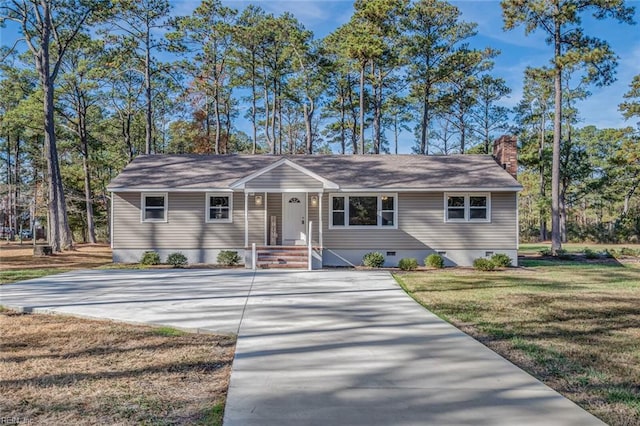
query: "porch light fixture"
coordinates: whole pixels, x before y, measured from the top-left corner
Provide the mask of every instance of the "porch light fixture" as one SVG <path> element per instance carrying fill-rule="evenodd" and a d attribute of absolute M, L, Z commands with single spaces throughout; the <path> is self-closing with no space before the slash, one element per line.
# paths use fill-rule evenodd
<path fill-rule="evenodd" d="M 316 195 L 312 195 L 311 198 L 311 204 L 314 208 L 315 207 L 318 205 L 318 196 Z"/>
<path fill-rule="evenodd" d="M 258 206 L 262 206 L 263 200 L 263 196 L 261 195 L 255 195 L 255 205 Z"/>

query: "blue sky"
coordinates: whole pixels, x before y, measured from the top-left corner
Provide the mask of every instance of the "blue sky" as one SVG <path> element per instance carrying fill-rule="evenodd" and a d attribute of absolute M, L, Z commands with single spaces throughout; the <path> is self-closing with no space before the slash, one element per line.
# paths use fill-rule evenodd
<path fill-rule="evenodd" d="M 462 11 L 464 20 L 478 24 L 478 34 L 471 42 L 474 47 L 492 47 L 502 52 L 495 60 L 494 75 L 504 78 L 512 91 L 511 96 L 503 101 L 504 106 L 513 107 L 519 102 L 522 92 L 523 71 L 528 66 L 538 67 L 549 64 L 552 49 L 546 44 L 542 33 L 535 33 L 525 36 L 521 28 L 506 32 L 502 30 L 503 24 L 499 0 L 451 0 Z M 625 121 L 617 109 L 634 75 L 640 74 L 640 27 L 617 23 L 611 20 L 601 21 L 585 18 L 584 25 L 587 35 L 596 36 L 608 41 L 618 56 L 617 80 L 613 85 L 601 88 L 590 86 L 591 96 L 579 104 L 582 125 L 594 125 L 601 128 L 634 125 L 634 120 Z M 353 0 L 222 0 L 226 5 L 241 10 L 250 4 L 259 5 L 268 12 L 278 15 L 286 11 L 290 12 L 319 38 L 324 37 L 349 20 L 353 11 Z M 201 0 L 173 0 L 173 15 L 187 15 L 199 4 Z M 17 37 L 17 29 L 14 25 L 0 30 L 0 44 L 11 45 Z M 407 132 L 401 138 L 401 153 L 409 153 L 413 136 Z M 236 123 L 238 130 L 249 131 L 248 124 Z M 628 2 L 640 9 L 640 1 L 633 0 Z M 640 11 L 636 10 L 636 20 L 640 20 Z"/>
<path fill-rule="evenodd" d="M 488 46 L 498 49 L 503 53 L 495 59 L 494 75 L 504 78 L 513 92 L 503 103 L 510 107 L 517 104 L 521 97 L 523 73 L 526 66 L 535 66 L 548 65 L 552 52 L 551 47 L 546 44 L 542 33 L 536 33 L 526 36 L 521 28 L 506 32 L 502 30 L 503 24 L 499 0 L 455 0 L 450 2 L 455 5 L 462 11 L 464 20 L 478 23 L 478 34 L 471 43 L 478 48 Z M 586 34 L 606 39 L 620 58 L 617 73 L 618 81 L 612 85 L 604 88 L 591 87 L 592 96 L 580 104 L 581 116 L 583 125 L 591 124 L 600 127 L 616 127 L 633 125 L 633 121 L 626 123 L 618 111 L 618 106 L 634 75 L 640 74 L 640 28 L 636 25 L 632 26 L 611 21 L 597 21 L 590 19 L 584 19 Z M 317 38 L 324 37 L 335 29 L 349 20 L 353 10 L 353 0 L 255 0 L 251 1 L 235 0 L 226 0 L 225 5 L 241 10 L 249 4 L 255 4 L 276 15 L 286 11 L 293 13 L 308 29 L 312 30 Z M 177 13 L 191 11 L 198 2 L 189 0 L 176 0 L 175 4 Z M 631 1 L 636 7 L 640 8 L 640 1 Z M 636 20 L 640 20 L 640 12 L 636 11 Z"/>

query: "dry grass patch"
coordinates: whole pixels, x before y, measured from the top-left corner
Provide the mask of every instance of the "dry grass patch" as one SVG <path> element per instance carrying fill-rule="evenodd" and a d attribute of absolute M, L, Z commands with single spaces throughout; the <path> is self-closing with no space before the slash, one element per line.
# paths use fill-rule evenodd
<path fill-rule="evenodd" d="M 221 424 L 235 342 L 234 338 L 227 336 L 183 333 L 174 329 L 127 325 L 113 322 L 85 320 L 55 315 L 23 315 L 4 310 L 0 315 L 0 327 L 2 334 L 0 345 L 0 412 L 2 417 L 26 420 L 36 424 Z"/>
<path fill-rule="evenodd" d="M 82 269 L 89 269 L 111 264 L 112 260 L 110 246 L 103 244 L 77 244 L 72 250 L 43 257 L 33 257 L 33 245 L 27 243 L 7 242 L 0 242 L 0 285 L 28 279 L 37 278 L 48 275 Z"/>
<path fill-rule="evenodd" d="M 484 343 L 611 425 L 640 425 L 640 264 L 531 261 L 523 268 L 487 273 L 456 269 L 418 273 L 397 274 L 399 281 L 414 298 L 434 312 Z"/>

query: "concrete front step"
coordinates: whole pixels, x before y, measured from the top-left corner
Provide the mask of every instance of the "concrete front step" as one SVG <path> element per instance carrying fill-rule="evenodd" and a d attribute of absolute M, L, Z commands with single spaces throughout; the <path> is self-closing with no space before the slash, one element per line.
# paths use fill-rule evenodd
<path fill-rule="evenodd" d="M 305 246 L 262 246 L 256 248 L 256 256 L 257 254 L 256 265 L 258 268 L 265 269 L 286 268 L 305 269 L 308 267 L 308 248 Z"/>
<path fill-rule="evenodd" d="M 307 262 L 290 262 L 286 263 L 270 262 L 263 262 L 259 261 L 256 266 L 261 269 L 307 269 L 308 267 Z"/>
<path fill-rule="evenodd" d="M 258 257 L 265 256 L 285 256 L 283 257 L 292 256 L 302 256 L 306 257 L 307 256 L 307 252 L 306 251 L 302 252 L 298 252 L 296 251 L 292 252 L 286 251 L 257 251 L 257 255 Z"/>

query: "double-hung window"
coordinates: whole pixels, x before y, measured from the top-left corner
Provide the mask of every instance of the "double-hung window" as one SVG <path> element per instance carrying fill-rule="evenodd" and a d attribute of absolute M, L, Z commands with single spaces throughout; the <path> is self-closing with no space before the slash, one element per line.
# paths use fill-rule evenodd
<path fill-rule="evenodd" d="M 397 194 L 356 194 L 352 195 L 331 195 L 330 228 L 397 228 Z"/>
<path fill-rule="evenodd" d="M 490 194 L 486 193 L 449 193 L 445 195 L 445 222 L 490 222 L 491 218 L 491 211 Z"/>
<path fill-rule="evenodd" d="M 206 222 L 213 223 L 232 223 L 232 209 L 233 199 L 231 193 L 208 193 L 206 196 Z"/>
<path fill-rule="evenodd" d="M 167 193 L 143 193 L 141 196 L 141 218 L 142 222 L 167 222 L 167 218 L 168 198 Z"/>

